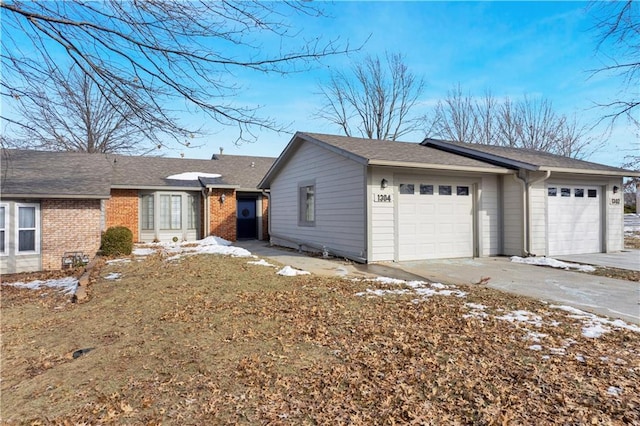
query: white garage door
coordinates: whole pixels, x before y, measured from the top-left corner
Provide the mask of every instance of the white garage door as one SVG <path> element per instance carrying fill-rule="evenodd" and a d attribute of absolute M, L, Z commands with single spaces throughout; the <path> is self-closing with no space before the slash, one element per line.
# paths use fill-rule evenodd
<path fill-rule="evenodd" d="M 596 253 L 602 251 L 602 241 L 601 204 L 602 195 L 600 187 L 575 185 L 549 184 L 547 188 L 548 214 L 548 249 L 549 255 L 575 254 L 586 253 Z"/>
<path fill-rule="evenodd" d="M 439 181 L 427 178 L 422 179 L 405 179 L 399 178 L 398 210 L 399 214 L 398 233 L 398 256 L 400 261 L 409 260 L 466 257 L 473 257 L 473 207 L 472 184 L 447 181 Z"/>

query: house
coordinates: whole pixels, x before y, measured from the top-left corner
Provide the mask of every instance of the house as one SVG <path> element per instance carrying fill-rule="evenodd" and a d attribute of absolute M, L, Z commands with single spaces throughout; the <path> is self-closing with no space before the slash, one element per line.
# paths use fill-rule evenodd
<path fill-rule="evenodd" d="M 10 273 L 61 269 L 66 253 L 82 253 L 90 258 L 98 251 L 102 231 L 112 226 L 125 226 L 132 230 L 136 242 L 196 240 L 208 235 L 217 235 L 233 241 L 239 238 L 267 239 L 268 198 L 256 185 L 274 162 L 275 158 L 225 155 L 214 155 L 211 160 L 95 154 L 3 149 L 0 156 L 0 273 Z"/>
<path fill-rule="evenodd" d="M 327 252 L 361 262 L 398 261 L 445 258 L 520 255 L 548 256 L 577 253 L 611 252 L 623 250 L 623 228 L 622 177 L 639 176 L 637 172 L 530 150 L 425 139 L 421 144 L 375 140 L 297 132 L 258 186 L 270 192 L 270 237 L 274 244 Z"/>

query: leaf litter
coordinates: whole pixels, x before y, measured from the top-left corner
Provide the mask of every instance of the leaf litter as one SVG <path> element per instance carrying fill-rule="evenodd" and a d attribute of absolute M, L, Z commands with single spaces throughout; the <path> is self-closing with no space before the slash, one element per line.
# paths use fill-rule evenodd
<path fill-rule="evenodd" d="M 544 304 L 539 301 L 498 292 L 483 286 L 444 286 L 440 284 L 379 279 L 372 281 L 319 277 L 311 275 L 282 277 L 269 268 L 250 264 L 244 258 L 200 253 L 169 262 L 166 255 L 147 254 L 141 262 L 105 264 L 93 279 L 87 304 L 62 304 L 18 288 L 2 286 L 2 297 L 11 292 L 10 302 L 2 305 L 2 421 L 7 424 L 196 424 L 229 423 L 258 424 L 484 424 L 561 423 L 640 424 L 640 334 L 634 326 Z M 608 329 L 597 337 L 583 332 L 589 321 Z M 68 356 L 81 348 L 93 349 L 79 357 Z M 120 280 L 104 279 L 118 273 Z"/>

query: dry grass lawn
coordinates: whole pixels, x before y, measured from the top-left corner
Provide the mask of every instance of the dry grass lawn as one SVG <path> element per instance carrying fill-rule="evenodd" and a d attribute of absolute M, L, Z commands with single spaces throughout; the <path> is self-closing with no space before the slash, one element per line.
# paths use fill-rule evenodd
<path fill-rule="evenodd" d="M 1 415 L 4 424 L 170 424 L 183 425 L 232 424 L 640 424 L 640 333 L 624 329 L 613 330 L 596 339 L 582 336 L 582 322 L 537 300 L 513 296 L 480 286 L 458 288 L 468 293 L 463 297 L 438 295 L 418 300 L 414 293 L 367 297 L 355 295 L 369 288 L 395 288 L 399 285 L 306 276 L 284 277 L 275 274 L 275 269 L 247 264 L 247 258 L 200 255 L 169 262 L 156 255 L 140 262 L 104 265 L 90 288 L 90 300 L 74 305 L 65 297 L 47 292 L 1 287 L 2 364 Z M 496 318 L 514 310 L 525 310 L 540 317 L 539 325 Z M 123 278 L 115 281 L 102 278 L 111 272 L 120 272 Z M 85 347 L 94 349 L 74 359 L 72 353 Z M 480 314 L 471 315 L 474 304 L 487 306 Z"/>

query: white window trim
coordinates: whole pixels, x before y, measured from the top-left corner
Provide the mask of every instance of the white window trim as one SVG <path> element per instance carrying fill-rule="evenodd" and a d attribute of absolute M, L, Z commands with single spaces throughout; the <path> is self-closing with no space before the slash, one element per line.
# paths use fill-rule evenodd
<path fill-rule="evenodd" d="M 316 223 L 317 190 L 315 180 L 311 181 L 300 182 L 298 185 L 298 225 L 306 227 L 315 227 Z M 306 209 L 306 199 L 307 198 L 303 199 L 302 194 L 302 189 L 308 187 L 313 187 L 313 220 L 311 221 L 307 220 L 305 215 Z"/>
<path fill-rule="evenodd" d="M 15 203 L 15 231 L 14 235 L 15 239 L 15 253 L 17 256 L 24 255 L 29 255 L 40 254 L 40 236 L 41 232 L 40 213 L 40 204 L 36 203 Z M 19 248 L 19 207 L 35 207 L 35 250 L 29 251 L 20 251 Z"/>
<path fill-rule="evenodd" d="M 0 203 L 0 207 L 4 208 L 4 223 L 2 223 L 2 228 L 4 231 L 4 251 L 0 251 L 0 256 L 4 256 L 8 255 L 9 237 L 10 232 L 8 228 L 9 218 L 10 213 L 9 210 L 9 204 L 5 203 Z"/>

